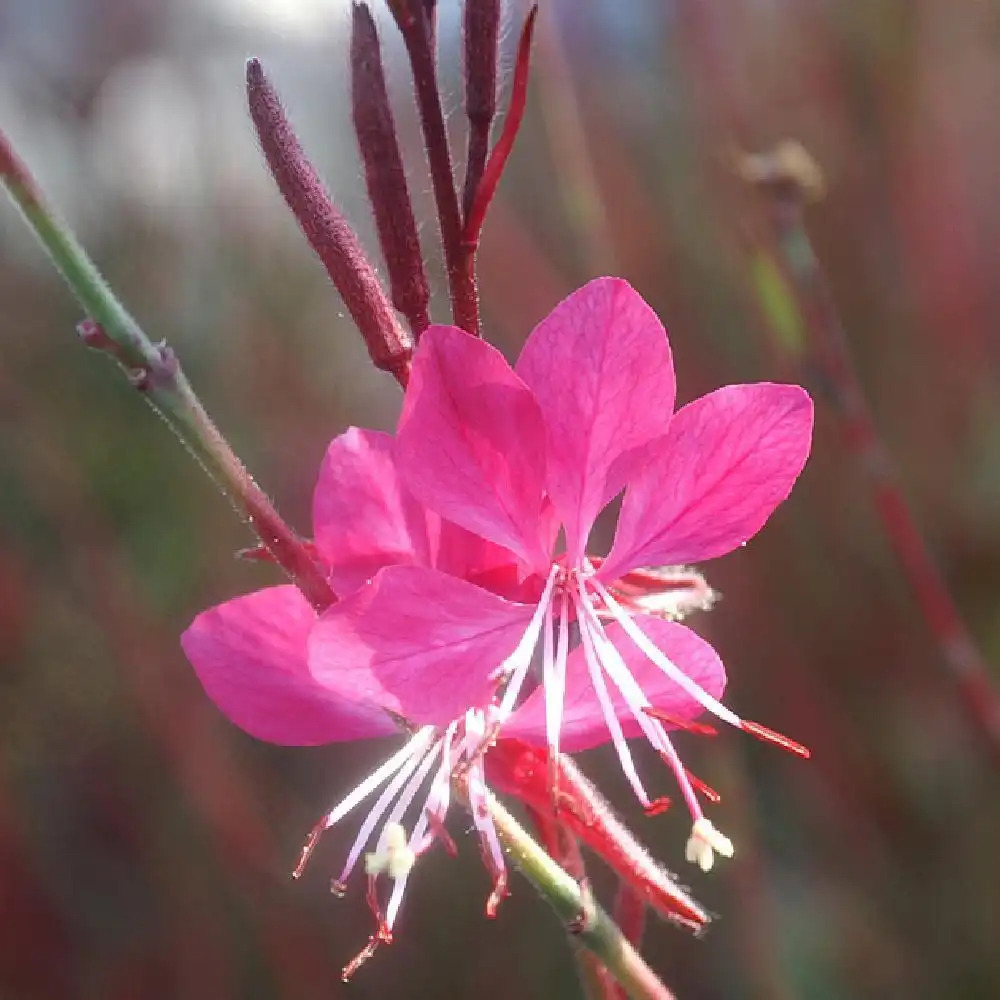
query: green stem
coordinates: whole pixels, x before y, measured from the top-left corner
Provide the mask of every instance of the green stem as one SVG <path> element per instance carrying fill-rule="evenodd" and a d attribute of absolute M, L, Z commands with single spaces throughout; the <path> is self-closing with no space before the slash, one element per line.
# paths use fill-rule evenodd
<path fill-rule="evenodd" d="M 606 913 L 584 897 L 579 884 L 558 865 L 493 796 L 489 796 L 489 808 L 498 835 L 515 864 L 566 925 L 573 930 L 573 940 L 594 955 L 617 981 L 632 1000 L 675 1000 L 674 994 L 667 989 Z"/>
<path fill-rule="evenodd" d="M 336 598 L 300 537 L 283 520 L 263 491 L 259 488 L 208 415 L 185 376 L 174 353 L 164 343 L 153 343 L 117 298 L 67 226 L 49 209 L 29 172 L 0 131 L 0 179 L 63 278 L 92 321 L 84 341 L 117 359 L 132 381 L 225 494 L 279 564 L 317 610 L 328 607 Z"/>

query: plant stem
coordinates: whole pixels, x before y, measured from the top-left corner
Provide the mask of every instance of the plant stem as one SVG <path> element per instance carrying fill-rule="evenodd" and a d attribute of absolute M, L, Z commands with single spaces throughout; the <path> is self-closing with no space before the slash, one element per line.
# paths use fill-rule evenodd
<path fill-rule="evenodd" d="M 566 925 L 574 931 L 573 940 L 592 954 L 599 963 L 613 976 L 632 1000 L 676 1000 L 673 993 L 662 983 L 607 914 L 583 894 L 579 884 L 557 864 L 491 794 L 488 799 L 490 811 L 497 833 L 516 865 Z"/>
<path fill-rule="evenodd" d="M 984 658 L 963 621 L 902 489 L 900 476 L 891 455 L 880 436 L 851 355 L 849 343 L 821 265 L 804 226 L 804 204 L 823 193 L 822 179 L 817 166 L 796 143 L 783 143 L 771 154 L 745 158 L 740 172 L 766 195 L 782 270 L 788 275 L 802 325 L 823 369 L 847 445 L 868 480 L 881 524 L 930 630 L 937 641 L 944 664 L 955 683 L 969 719 L 982 738 L 996 764 L 1000 767 L 1000 697 Z"/>
<path fill-rule="evenodd" d="M 540 811 L 529 806 L 528 813 L 535 827 L 538 839 L 548 854 L 580 885 L 587 878 L 584 860 L 576 836 L 564 825 L 558 822 L 552 814 Z M 587 1000 L 615 1000 L 624 995 L 613 977 L 593 953 L 577 947 L 574 955 L 580 980 Z"/>
<path fill-rule="evenodd" d="M 117 359 L 135 385 L 215 482 L 295 584 L 318 610 L 329 606 L 337 598 L 296 532 L 283 520 L 215 426 L 187 380 L 173 351 L 163 343 L 153 343 L 116 297 L 70 230 L 49 209 L 32 177 L 0 131 L 0 180 L 92 322 L 80 326 L 84 341 Z"/>

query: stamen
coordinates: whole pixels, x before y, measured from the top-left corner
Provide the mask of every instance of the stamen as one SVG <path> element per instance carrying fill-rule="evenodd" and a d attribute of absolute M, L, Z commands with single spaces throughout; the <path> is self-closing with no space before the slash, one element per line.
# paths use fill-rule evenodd
<path fill-rule="evenodd" d="M 710 609 L 719 597 L 700 573 L 688 567 L 681 566 L 643 568 L 631 571 L 609 585 L 609 589 L 628 611 L 660 617 L 667 620 L 680 621 L 693 611 Z"/>
<path fill-rule="evenodd" d="M 671 798 L 665 797 L 659 797 L 651 801 L 648 805 L 644 806 L 644 814 L 648 817 L 654 817 L 668 811 L 672 804 Z"/>
<path fill-rule="evenodd" d="M 603 671 L 595 650 L 591 624 L 588 618 L 578 613 L 578 620 L 585 659 L 590 677 L 624 773 L 638 799 L 647 811 L 652 804 L 635 768 L 633 759 L 603 677 Z"/>
<path fill-rule="evenodd" d="M 423 751 L 434 735 L 434 728 L 429 726 L 422 728 L 398 751 L 370 775 L 322 819 L 312 829 L 301 851 L 299 860 L 292 874 L 295 879 L 301 876 L 323 833 L 342 818 L 376 789 L 387 778 L 410 760 Z M 334 882 L 331 887 L 335 894 L 344 894 L 338 889 L 343 879 Z M 383 801 L 384 796 L 378 800 L 373 811 L 381 815 L 380 805 Z"/>
<path fill-rule="evenodd" d="M 446 852 L 452 857 L 456 857 L 458 852 L 456 843 L 444 825 L 443 817 L 426 809 L 425 814 L 427 822 L 431 829 L 433 835 L 427 846 L 428 848 L 435 839 L 441 841 Z"/>
<path fill-rule="evenodd" d="M 689 810 L 695 822 L 702 819 L 704 815 L 687 772 L 682 763 L 670 739 L 664 734 L 665 749 L 660 752 L 661 758 L 673 772 Z"/>
<path fill-rule="evenodd" d="M 803 745 L 796 742 L 785 736 L 758 723 L 747 720 L 743 720 L 740 725 L 741 729 L 760 740 L 774 744 L 799 756 L 807 759 L 811 757 L 811 751 Z"/>
<path fill-rule="evenodd" d="M 673 772 L 692 817 L 696 820 L 704 815 L 681 761 L 661 724 L 646 711 L 648 705 L 645 696 L 616 647 L 611 643 L 587 598 L 582 580 L 580 586 L 581 601 L 577 603 L 578 613 L 582 611 L 580 618 L 582 634 L 585 620 L 600 654 L 600 661 L 619 690 L 647 738 Z M 653 815 L 664 809 L 660 807 L 654 809 Z"/>
<path fill-rule="evenodd" d="M 395 754 L 368 777 L 328 814 L 325 820 L 326 827 L 330 828 L 378 787 L 406 761 L 425 750 L 435 736 L 435 729 L 430 726 L 424 726 Z"/>
<path fill-rule="evenodd" d="M 394 805 L 388 816 L 380 838 L 377 850 L 381 852 L 388 845 L 394 827 L 398 827 L 402 818 L 415 797 L 443 748 L 443 741 L 439 741 L 427 754 Z"/>
<path fill-rule="evenodd" d="M 386 910 L 385 919 L 386 928 L 390 933 L 402 902 L 403 896 L 412 866 L 412 863 L 407 870 L 400 872 L 395 879 Z M 411 857 L 415 860 L 417 856 L 416 847 L 417 842 L 424 836 L 425 818 L 428 814 L 424 812 L 418 821 L 411 836 L 407 849 Z"/>
<path fill-rule="evenodd" d="M 414 850 L 418 855 L 430 848 L 436 836 L 442 836 L 447 851 L 449 842 L 454 850 L 454 843 L 444 828 L 443 823 L 450 803 L 451 775 L 461 752 L 461 744 L 456 749 L 454 742 L 458 722 L 454 721 L 447 727 L 442 742 L 441 764 L 432 782 L 430 792 L 424 806 L 424 813 L 433 832 L 429 835 L 414 839 Z"/>
<path fill-rule="evenodd" d="M 494 873 L 494 886 L 487 900 L 485 911 L 486 916 L 490 919 L 495 919 L 497 915 L 500 903 L 509 895 L 508 884 L 508 876 L 506 870 L 504 869 Z"/>
<path fill-rule="evenodd" d="M 440 822 L 440 816 L 444 816 L 449 801 L 450 773 L 453 762 L 453 739 L 458 723 L 452 722 L 446 730 L 445 735 L 427 756 L 394 807 L 386 823 L 380 842 L 384 839 L 388 843 L 390 832 L 404 814 L 424 781 L 439 752 L 441 756 L 441 764 L 434 778 L 423 809 L 415 825 L 405 851 L 399 851 L 399 864 L 396 871 L 390 869 L 389 873 L 395 880 L 386 911 L 386 928 L 391 930 L 400 907 L 408 877 L 415 861 L 432 842 L 424 844 L 427 825 L 432 816 Z"/>
<path fill-rule="evenodd" d="M 693 824 L 692 831 L 686 846 L 685 856 L 688 861 L 697 864 L 706 874 L 713 867 L 715 852 L 728 859 L 734 856 L 734 848 L 732 842 L 718 831 L 707 818 L 702 817 Z"/>
<path fill-rule="evenodd" d="M 473 758 L 467 773 L 467 790 L 474 823 L 480 838 L 480 845 L 484 863 L 493 876 L 494 886 L 486 905 L 487 916 L 494 917 L 500 902 L 507 894 L 507 877 L 503 854 L 489 810 L 482 757 Z M 474 747 L 481 739 L 486 723 L 484 713 L 470 709 L 466 714 L 466 747 Z"/>
<path fill-rule="evenodd" d="M 406 762 L 380 796 L 364 821 L 353 843 L 342 871 L 338 879 L 338 883 L 345 884 L 349 876 L 368 841 L 372 832 L 391 803 L 399 793 L 404 784 L 421 762 L 421 757 L 414 755 Z M 394 820 L 390 817 L 389 822 L 398 822 L 398 817 Z M 383 849 L 381 843 L 377 850 Z M 433 754 L 429 757 L 433 761 Z"/>
<path fill-rule="evenodd" d="M 674 664 L 662 653 L 629 615 L 621 607 L 599 580 L 592 578 L 591 582 L 602 598 L 609 612 L 646 656 L 663 671 L 680 687 L 716 716 L 737 728 L 742 728 L 742 721 L 737 715 L 708 693 Z"/>
<path fill-rule="evenodd" d="M 558 766 L 559 740 L 565 697 L 566 675 L 569 641 L 569 597 L 564 591 L 561 595 L 558 626 L 558 642 L 554 660 L 546 659 L 543 665 L 543 684 L 545 692 L 545 707 L 547 740 L 549 755 L 549 773 L 554 805 L 557 812 L 558 794 Z"/>
<path fill-rule="evenodd" d="M 579 617 L 581 612 L 589 623 L 599 661 L 621 694 L 645 736 L 658 751 L 665 751 L 666 736 L 661 725 L 645 713 L 644 708 L 648 706 L 648 700 L 618 651 L 608 639 L 603 627 L 588 599 L 581 581 L 580 586 L 581 599 L 576 605 Z"/>
<path fill-rule="evenodd" d="M 643 710 L 646 714 L 674 728 L 683 730 L 697 735 L 714 736 L 718 735 L 718 730 L 710 725 L 680 718 L 655 707 L 650 706 Z"/>
<path fill-rule="evenodd" d="M 366 945 L 342 970 L 341 979 L 346 984 L 364 963 L 370 959 L 379 945 L 383 943 L 391 943 L 392 939 L 391 931 L 387 925 L 378 902 L 376 891 L 376 876 L 369 876 L 367 897 L 368 904 L 376 918 L 377 929 L 375 934 L 371 935 Z"/>
<path fill-rule="evenodd" d="M 381 941 L 377 935 L 372 935 L 366 945 L 342 970 L 341 978 L 343 983 L 349 982 L 359 968 L 371 958 Z"/>
<path fill-rule="evenodd" d="M 704 795 L 712 804 L 718 804 L 721 800 L 721 795 L 711 786 L 695 775 L 689 770 L 685 769 L 685 773 L 688 779 L 697 791 Z"/>
<path fill-rule="evenodd" d="M 416 861 L 416 855 L 407 842 L 405 830 L 400 824 L 388 822 L 383 833 L 384 849 L 367 854 L 365 858 L 365 871 L 370 876 L 386 873 L 395 881 L 407 875 Z"/>
<path fill-rule="evenodd" d="M 498 675 L 509 677 L 503 697 L 498 707 L 498 725 L 503 723 L 512 712 L 529 670 L 542 626 L 544 621 L 550 623 L 553 590 L 560 571 L 559 566 L 552 566 L 545 587 L 527 628 L 514 652 L 508 657 L 497 671 Z"/>
<path fill-rule="evenodd" d="M 326 817 L 323 817 L 311 830 L 301 851 L 299 860 L 295 868 L 292 873 L 292 878 L 297 879 L 301 877 L 310 858 L 323 834 L 327 828 L 326 821 Z"/>
<path fill-rule="evenodd" d="M 380 942 L 391 943 L 392 939 L 391 931 L 387 924 L 377 896 L 377 877 L 369 874 L 368 881 L 368 887 L 366 895 L 366 901 L 375 918 L 377 930 L 376 935 Z"/>

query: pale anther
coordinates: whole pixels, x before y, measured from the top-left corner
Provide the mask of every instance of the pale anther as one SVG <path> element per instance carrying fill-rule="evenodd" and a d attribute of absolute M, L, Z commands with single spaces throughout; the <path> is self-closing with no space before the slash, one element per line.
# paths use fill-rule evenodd
<path fill-rule="evenodd" d="M 732 842 L 719 831 L 714 826 L 707 818 L 701 817 L 694 822 L 690 836 L 687 842 L 685 854 L 687 860 L 698 865 L 706 873 L 713 867 L 716 853 L 729 859 L 734 856 L 734 847 Z"/>
<path fill-rule="evenodd" d="M 386 825 L 383 834 L 384 846 L 381 852 L 373 852 L 365 854 L 365 870 L 367 875 L 388 874 L 391 879 L 397 879 L 407 874 L 414 865 L 416 858 L 414 851 L 409 847 L 405 830 L 401 824 L 391 823 Z"/>

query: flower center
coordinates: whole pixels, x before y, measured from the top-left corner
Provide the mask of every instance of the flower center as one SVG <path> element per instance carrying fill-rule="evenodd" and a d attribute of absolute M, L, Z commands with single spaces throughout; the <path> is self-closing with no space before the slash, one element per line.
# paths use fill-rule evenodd
<path fill-rule="evenodd" d="M 730 725 L 803 756 L 809 756 L 806 748 L 756 723 L 743 720 L 678 667 L 645 633 L 635 618 L 645 616 L 676 617 L 694 601 L 707 604 L 715 597 L 700 575 L 691 570 L 668 568 L 637 571 L 607 587 L 597 578 L 595 560 L 584 559 L 577 565 L 567 565 L 564 558 L 553 563 L 536 610 L 517 650 L 500 671 L 507 684 L 497 710 L 498 727 L 511 715 L 521 693 L 540 632 L 542 651 L 542 683 L 545 695 L 545 728 L 553 802 L 558 801 L 560 735 L 566 695 L 571 621 L 576 623 L 588 676 L 624 774 L 648 815 L 655 815 L 669 807 L 669 799 L 650 797 L 639 777 L 608 682 L 618 693 L 638 727 L 674 775 L 693 821 L 686 857 L 707 872 L 713 865 L 715 854 L 731 857 L 734 845 L 706 819 L 697 794 L 717 803 L 718 793 L 684 768 L 666 727 L 714 733 L 713 728 L 676 719 L 654 706 L 605 628 L 605 621 L 617 623 L 628 638 L 668 679 L 704 709 Z"/>

